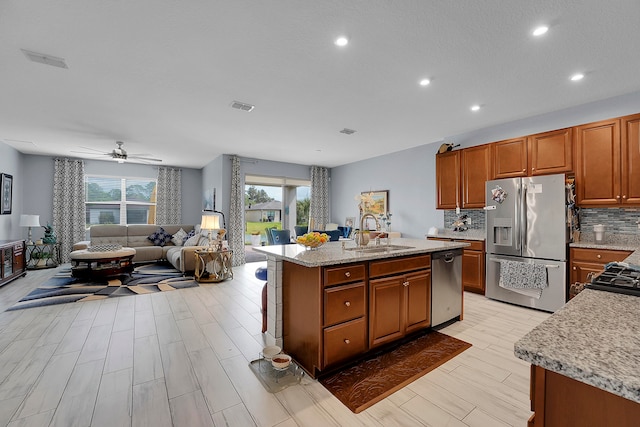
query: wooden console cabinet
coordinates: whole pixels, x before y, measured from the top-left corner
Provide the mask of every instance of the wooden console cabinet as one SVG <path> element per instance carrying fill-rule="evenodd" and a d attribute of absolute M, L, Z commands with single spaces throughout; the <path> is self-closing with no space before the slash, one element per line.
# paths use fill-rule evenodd
<path fill-rule="evenodd" d="M 430 255 L 415 255 L 396 258 L 319 267 L 307 267 L 283 260 L 282 298 L 283 302 L 283 331 L 284 351 L 289 354 L 315 379 L 323 370 L 330 370 L 362 356 L 371 349 L 401 338 L 410 333 L 430 326 L 431 312 L 431 298 Z"/>
<path fill-rule="evenodd" d="M 26 276 L 25 240 L 0 240 L 0 286 L 1 286 L 21 276 Z"/>

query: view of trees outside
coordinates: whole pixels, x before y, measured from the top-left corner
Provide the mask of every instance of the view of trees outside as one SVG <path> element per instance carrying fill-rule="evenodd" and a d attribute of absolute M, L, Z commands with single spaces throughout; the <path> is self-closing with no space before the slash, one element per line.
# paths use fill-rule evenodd
<path fill-rule="evenodd" d="M 155 220 L 155 195 L 156 181 L 148 179 L 136 179 L 108 177 L 87 176 L 85 180 L 86 212 L 86 223 L 87 227 L 94 224 L 153 224 Z M 126 213 L 123 219 L 121 212 Z"/>

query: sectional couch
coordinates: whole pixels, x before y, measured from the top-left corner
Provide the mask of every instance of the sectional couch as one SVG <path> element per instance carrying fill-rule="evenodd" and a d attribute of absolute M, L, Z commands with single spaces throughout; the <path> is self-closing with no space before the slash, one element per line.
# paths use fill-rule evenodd
<path fill-rule="evenodd" d="M 161 246 L 156 244 L 147 238 L 161 226 L 168 234 L 174 235 L 182 228 L 187 234 L 193 229 L 198 235 L 201 230 L 193 225 L 93 225 L 90 229 L 90 240 L 76 243 L 72 249 L 76 250 L 85 249 L 92 245 L 109 244 L 118 244 L 124 247 L 130 247 L 136 249 L 136 254 L 133 259 L 134 262 L 168 261 L 178 270 L 184 273 L 195 271 L 195 250 L 204 247 L 208 244 L 207 231 L 200 235 L 196 246 L 186 246 L 178 245 L 170 241 Z M 217 232 L 213 229 L 212 236 L 216 236 Z"/>

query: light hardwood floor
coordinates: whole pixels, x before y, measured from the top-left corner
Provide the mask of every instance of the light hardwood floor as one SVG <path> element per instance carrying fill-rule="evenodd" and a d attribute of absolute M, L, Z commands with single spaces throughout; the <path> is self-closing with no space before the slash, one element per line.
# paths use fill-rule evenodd
<path fill-rule="evenodd" d="M 547 317 L 545 313 L 496 302 L 474 294 L 465 293 L 465 319 L 441 331 L 474 344 L 467 351 L 358 415 L 353 414 L 317 382 L 305 378 L 302 383 L 275 394 L 268 393 L 249 369 L 248 362 L 256 358 L 263 345 L 260 308 L 262 282 L 254 278 L 254 269 L 267 263 L 253 263 L 234 269 L 235 278 L 230 281 L 177 291 L 6 312 L 7 308 L 53 274 L 55 270 L 30 271 L 26 276 L 0 289 L 0 426 L 280 426 L 472 426 L 477 427 L 524 426 L 529 416 L 529 365 L 513 356 L 513 343 Z"/>

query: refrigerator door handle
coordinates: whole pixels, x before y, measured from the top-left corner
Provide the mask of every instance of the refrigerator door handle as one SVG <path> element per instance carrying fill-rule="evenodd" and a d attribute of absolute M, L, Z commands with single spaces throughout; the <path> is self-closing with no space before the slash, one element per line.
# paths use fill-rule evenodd
<path fill-rule="evenodd" d="M 519 183 L 517 186 L 517 195 L 515 205 L 515 213 L 514 217 L 515 227 L 515 237 L 516 251 L 521 252 L 521 245 L 522 241 L 521 230 L 521 214 L 522 204 L 521 200 L 522 194 L 522 187 Z"/>
<path fill-rule="evenodd" d="M 527 210 L 527 186 L 524 182 L 522 185 L 521 196 L 520 203 L 521 201 L 521 216 L 520 220 L 521 224 L 521 246 L 523 255 L 527 248 L 527 235 L 528 231 Z"/>

